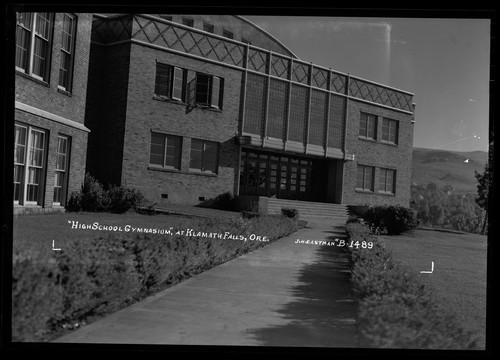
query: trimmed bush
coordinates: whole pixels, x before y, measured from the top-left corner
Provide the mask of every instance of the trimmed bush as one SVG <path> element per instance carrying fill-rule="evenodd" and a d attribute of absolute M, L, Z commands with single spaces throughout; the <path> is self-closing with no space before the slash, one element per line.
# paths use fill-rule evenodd
<path fill-rule="evenodd" d="M 66 206 L 66 211 L 69 212 L 78 212 L 82 211 L 81 200 L 81 195 L 79 192 L 73 191 L 70 195 L 68 202 Z"/>
<path fill-rule="evenodd" d="M 417 227 L 418 223 L 414 213 L 411 209 L 400 206 L 375 206 L 377 207 L 372 207 L 366 210 L 363 217 L 374 233 L 380 233 L 385 230 L 390 235 L 397 235 L 412 230 Z"/>
<path fill-rule="evenodd" d="M 144 204 L 145 198 L 138 190 L 121 186 L 112 186 L 107 192 L 100 183 L 94 177 L 87 173 L 81 188 L 80 192 L 72 192 L 69 199 L 66 207 L 66 211 L 71 212 L 87 211 L 88 212 L 97 212 L 108 211 L 118 213 L 123 213 L 131 209 L 135 210 Z"/>
<path fill-rule="evenodd" d="M 103 187 L 94 177 L 87 173 L 84 178 L 84 182 L 81 189 L 80 200 L 81 207 L 83 211 L 96 212 L 103 211 L 107 209 L 109 205 L 109 198 L 107 192 L 103 188 Z"/>
<path fill-rule="evenodd" d="M 298 209 L 292 208 L 282 208 L 281 210 L 281 214 L 284 216 L 295 220 L 298 219 L 299 215 L 299 213 Z"/>
<path fill-rule="evenodd" d="M 110 188 L 108 192 L 109 202 L 109 211 L 116 213 L 123 213 L 131 209 L 135 210 L 144 204 L 145 200 L 143 195 L 138 190 L 134 189 L 126 188 L 123 186 L 115 186 Z"/>
<path fill-rule="evenodd" d="M 370 241 L 374 243 L 373 249 L 345 248 L 350 252 L 352 264 L 351 279 L 354 291 L 358 299 L 359 325 L 362 336 L 372 347 L 391 348 L 446 349 L 476 349 L 476 339 L 468 332 L 463 330 L 456 318 L 446 313 L 433 298 L 430 290 L 420 280 L 415 274 L 410 273 L 385 250 L 384 243 L 377 237 L 371 234 L 369 228 L 365 225 L 353 222 L 346 225 L 348 239 L 354 241 Z"/>
<path fill-rule="evenodd" d="M 233 194 L 230 192 L 226 192 L 214 197 L 216 198 L 206 200 L 197 205 L 198 207 L 218 209 L 219 210 L 233 211 L 235 209 L 234 198 Z"/>
<path fill-rule="evenodd" d="M 279 215 L 258 217 L 249 219 L 240 218 L 191 220 L 177 226 L 180 231 L 195 227 L 194 232 L 204 232 L 204 235 L 196 236 L 145 234 L 110 233 L 93 239 L 81 239 L 68 242 L 62 251 L 50 253 L 49 258 L 35 260 L 17 252 L 14 257 L 12 287 L 13 291 L 12 332 L 14 341 L 39 341 L 50 340 L 61 329 L 74 328 L 76 324 L 84 323 L 88 317 L 101 316 L 131 303 L 158 290 L 267 244 L 261 241 L 243 241 L 208 235 L 229 233 L 236 236 L 254 234 L 267 237 L 271 241 L 294 232 L 297 225 L 294 220 Z"/>

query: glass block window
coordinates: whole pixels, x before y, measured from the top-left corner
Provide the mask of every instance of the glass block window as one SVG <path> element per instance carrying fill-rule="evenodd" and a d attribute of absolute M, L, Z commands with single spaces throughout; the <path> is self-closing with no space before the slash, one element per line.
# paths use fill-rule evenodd
<path fill-rule="evenodd" d="M 304 142 L 304 136 L 306 123 L 307 113 L 308 92 L 308 88 L 302 86 L 296 85 L 292 85 L 291 98 L 290 110 L 289 127 L 289 133 L 288 140 L 300 142 Z"/>
<path fill-rule="evenodd" d="M 270 86 L 269 103 L 267 125 L 267 136 L 280 139 L 283 139 L 287 113 L 288 83 L 279 80 L 271 79 Z"/>
<path fill-rule="evenodd" d="M 325 134 L 327 113 L 327 93 L 315 90 L 312 90 L 311 98 L 310 115 L 310 119 L 309 136 L 308 143 L 316 145 L 323 146 Z"/>
<path fill-rule="evenodd" d="M 260 135 L 262 134 L 262 126 L 265 108 L 266 90 L 266 78 L 255 74 L 249 73 L 247 79 L 245 101 L 245 111 L 244 132 Z"/>
<path fill-rule="evenodd" d="M 344 129 L 346 105 L 346 101 L 343 97 L 335 95 L 331 95 L 330 106 L 329 131 L 328 132 L 328 147 L 339 149 L 343 149 L 344 133 Z"/>

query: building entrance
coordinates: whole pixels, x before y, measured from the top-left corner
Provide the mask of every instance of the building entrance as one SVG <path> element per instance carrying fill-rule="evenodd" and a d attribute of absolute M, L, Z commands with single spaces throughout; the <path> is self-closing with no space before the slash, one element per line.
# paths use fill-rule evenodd
<path fill-rule="evenodd" d="M 278 154 L 247 149 L 242 149 L 240 175 L 240 195 L 254 195 L 306 201 L 326 201 L 327 168 L 325 160 Z"/>

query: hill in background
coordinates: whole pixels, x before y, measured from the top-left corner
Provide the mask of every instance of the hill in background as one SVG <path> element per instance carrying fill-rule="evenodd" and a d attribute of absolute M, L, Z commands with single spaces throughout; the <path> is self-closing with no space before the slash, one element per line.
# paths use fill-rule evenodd
<path fill-rule="evenodd" d="M 426 185 L 433 182 L 441 188 L 445 185 L 451 185 L 456 192 L 463 193 L 475 193 L 477 190 L 477 181 L 474 175 L 475 170 L 482 173 L 488 158 L 488 153 L 483 151 L 465 152 L 459 152 L 443 150 L 419 148 L 413 148 L 413 156 L 412 183 L 415 185 Z"/>

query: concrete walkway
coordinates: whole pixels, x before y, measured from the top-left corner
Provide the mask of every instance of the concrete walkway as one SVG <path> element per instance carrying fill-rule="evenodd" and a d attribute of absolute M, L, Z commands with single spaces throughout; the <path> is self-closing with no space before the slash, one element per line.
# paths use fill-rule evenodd
<path fill-rule="evenodd" d="M 345 236 L 342 220 L 310 220 L 308 227 L 297 232 L 290 236 L 200 274 L 166 290 L 55 340 L 53 342 L 76 343 L 226 345 L 357 347 L 356 306 L 350 292 L 347 254 L 342 249 L 336 246 L 297 244 L 296 239 L 332 241 Z"/>

